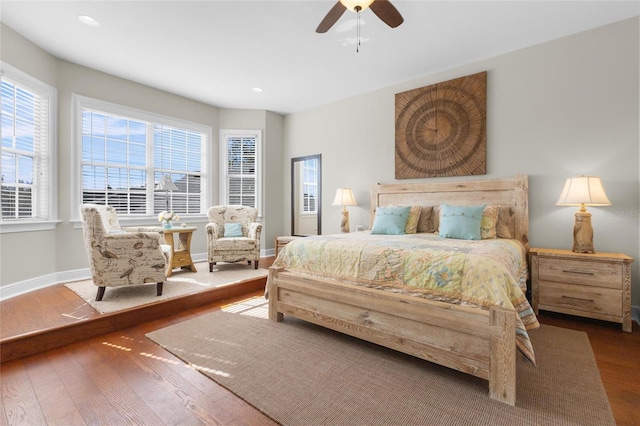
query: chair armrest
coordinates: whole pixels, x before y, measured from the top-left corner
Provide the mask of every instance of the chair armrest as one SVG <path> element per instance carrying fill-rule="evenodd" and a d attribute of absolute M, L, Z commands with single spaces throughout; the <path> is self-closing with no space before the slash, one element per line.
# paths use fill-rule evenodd
<path fill-rule="evenodd" d="M 261 240 L 260 239 L 260 235 L 262 230 L 262 224 L 257 222 L 252 222 L 250 225 L 248 232 L 248 237 L 257 241 Z"/>
<path fill-rule="evenodd" d="M 210 222 L 206 224 L 205 228 L 207 235 L 208 239 L 215 240 L 219 238 L 218 226 L 216 223 Z"/>
<path fill-rule="evenodd" d="M 159 244 L 164 242 L 163 236 L 164 232 L 157 232 L 131 232 L 119 233 L 107 234 L 103 235 L 102 240 L 116 242 L 121 244 L 125 244 L 129 241 L 133 242 L 138 241 L 141 239 L 149 239 L 158 241 Z"/>
<path fill-rule="evenodd" d="M 160 226 L 131 226 L 129 227 L 121 227 L 121 229 L 125 231 L 130 233 L 151 232 L 159 233 L 161 237 L 164 236 L 164 229 Z"/>
<path fill-rule="evenodd" d="M 123 268 L 129 267 L 131 262 L 137 262 L 138 259 L 144 259 L 144 263 L 139 265 L 138 272 L 145 270 L 142 265 L 147 265 L 153 269 L 157 266 L 162 265 L 166 271 L 168 261 L 168 257 L 163 251 L 159 232 L 138 232 L 136 233 L 124 232 L 122 233 L 104 234 L 92 242 L 87 248 L 91 258 L 91 264 L 92 270 L 105 271 L 115 274 Z"/>
<path fill-rule="evenodd" d="M 112 249 L 121 254 L 127 254 L 127 256 L 132 256 L 136 253 L 144 253 L 149 258 L 155 258 L 164 259 L 164 255 L 160 246 L 164 243 L 159 232 L 138 232 L 136 233 L 127 233 L 107 234 L 102 236 L 97 245 L 104 249 Z"/>

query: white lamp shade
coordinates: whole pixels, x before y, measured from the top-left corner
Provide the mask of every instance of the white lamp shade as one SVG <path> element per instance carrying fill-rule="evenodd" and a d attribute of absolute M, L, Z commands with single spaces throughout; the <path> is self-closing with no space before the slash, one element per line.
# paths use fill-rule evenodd
<path fill-rule="evenodd" d="M 336 205 L 345 206 L 355 206 L 357 205 L 351 188 L 337 188 L 336 195 L 332 205 L 338 206 Z"/>
<path fill-rule="evenodd" d="M 359 6 L 361 8 L 360 11 L 363 11 L 369 7 L 374 0 L 340 0 L 340 4 L 341 3 L 348 9 L 355 12 L 355 8 Z"/>
<path fill-rule="evenodd" d="M 178 188 L 173 182 L 168 174 L 165 174 L 162 178 L 158 183 L 156 190 L 165 191 L 174 191 L 178 190 Z"/>
<path fill-rule="evenodd" d="M 584 204 L 586 206 L 607 206 L 612 204 L 607 197 L 599 177 L 591 176 L 581 176 L 567 179 L 563 190 L 556 204 L 564 206 L 572 206 Z"/>

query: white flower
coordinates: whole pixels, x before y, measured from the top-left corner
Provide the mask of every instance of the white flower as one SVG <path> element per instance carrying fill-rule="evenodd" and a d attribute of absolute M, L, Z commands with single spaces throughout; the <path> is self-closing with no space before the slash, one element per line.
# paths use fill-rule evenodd
<path fill-rule="evenodd" d="M 179 220 L 179 216 L 173 212 L 163 211 L 159 213 L 158 217 L 158 221 L 161 222 L 177 221 Z"/>

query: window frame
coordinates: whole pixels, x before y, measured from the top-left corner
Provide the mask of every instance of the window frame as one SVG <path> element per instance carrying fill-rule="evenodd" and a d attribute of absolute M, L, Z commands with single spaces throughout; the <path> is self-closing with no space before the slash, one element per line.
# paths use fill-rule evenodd
<path fill-rule="evenodd" d="M 79 227 L 80 217 L 78 206 L 82 203 L 83 198 L 82 169 L 82 111 L 86 108 L 145 122 L 179 128 L 204 134 L 205 141 L 201 145 L 202 157 L 201 164 L 205 170 L 201 170 L 200 191 L 201 196 L 200 203 L 200 213 L 184 215 L 180 214 L 181 222 L 193 223 L 200 222 L 206 218 L 206 209 L 210 205 L 211 197 L 209 190 L 213 166 L 209 160 L 212 135 L 212 130 L 210 126 L 171 117 L 76 94 L 72 94 L 72 142 L 73 146 L 72 177 L 72 193 L 71 197 L 72 211 L 72 219 Z M 130 225 L 148 224 L 157 222 L 157 215 L 153 213 L 139 214 L 130 214 L 118 213 L 120 222 Z M 153 165 L 146 165 L 146 170 L 154 169 Z"/>
<path fill-rule="evenodd" d="M 258 210 L 258 220 L 262 219 L 262 174 L 263 170 L 262 161 L 262 131 L 255 129 L 221 129 L 219 133 L 219 166 L 220 170 L 219 179 L 219 204 L 228 204 L 228 198 L 229 194 L 228 187 L 228 145 L 227 140 L 230 138 L 242 138 L 244 137 L 255 138 L 256 144 L 256 207 Z"/>
<path fill-rule="evenodd" d="M 0 62 L 0 74 L 31 91 L 48 99 L 47 150 L 47 180 L 46 187 L 47 197 L 45 218 L 28 218 L 4 220 L 0 219 L 0 234 L 4 233 L 53 230 L 60 221 L 58 218 L 57 170 L 57 89 L 21 70 L 5 62 Z"/>

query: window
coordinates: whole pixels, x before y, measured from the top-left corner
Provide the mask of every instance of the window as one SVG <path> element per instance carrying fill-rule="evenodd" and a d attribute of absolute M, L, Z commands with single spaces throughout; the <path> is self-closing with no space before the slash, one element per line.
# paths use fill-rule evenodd
<path fill-rule="evenodd" d="M 318 181 L 318 161 L 317 157 L 312 159 L 308 159 L 303 162 L 302 173 L 303 204 L 302 209 L 302 213 L 317 213 L 317 206 L 316 199 L 317 201 Z"/>
<path fill-rule="evenodd" d="M 227 204 L 241 205 L 260 208 L 260 131 L 222 130 L 221 135 L 221 158 L 224 164 L 223 173 L 220 180 L 223 184 L 221 188 L 221 197 L 222 203 Z"/>
<path fill-rule="evenodd" d="M 150 114 L 78 96 L 76 101 L 81 123 L 80 140 L 81 152 L 81 191 L 83 203 L 107 204 L 114 207 L 119 213 L 127 215 L 154 215 L 164 210 L 170 210 L 183 215 L 203 214 L 207 201 L 203 190 L 206 173 L 205 149 L 208 145 L 210 128 Z M 158 184 L 164 179 L 169 179 L 173 184 L 174 190 L 157 190 Z"/>
<path fill-rule="evenodd" d="M 6 64 L 2 64 L 2 70 L 0 95 L 1 137 L 0 153 L 2 158 L 0 164 L 1 186 L 1 221 L 3 225 L 25 221 L 40 222 L 53 220 L 57 217 L 54 187 L 55 167 L 54 159 L 55 147 L 54 131 L 56 95 L 55 89 Z"/>

